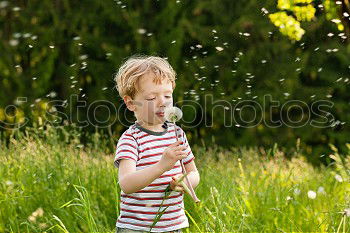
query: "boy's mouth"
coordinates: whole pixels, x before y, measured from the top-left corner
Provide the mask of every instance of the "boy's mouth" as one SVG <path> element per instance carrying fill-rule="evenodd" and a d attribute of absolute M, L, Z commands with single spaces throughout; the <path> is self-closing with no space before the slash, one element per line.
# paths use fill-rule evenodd
<path fill-rule="evenodd" d="M 157 112 L 156 115 L 160 117 L 164 117 L 164 112 Z"/>

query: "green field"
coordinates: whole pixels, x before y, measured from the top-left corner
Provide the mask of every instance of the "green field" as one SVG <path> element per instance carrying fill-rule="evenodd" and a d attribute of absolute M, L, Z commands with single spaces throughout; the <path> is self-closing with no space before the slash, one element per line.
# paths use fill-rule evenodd
<path fill-rule="evenodd" d="M 350 156 L 345 160 L 343 156 L 338 154 L 336 148 L 332 147 L 334 154 L 328 155 L 333 161 L 330 166 L 315 168 L 308 164 L 302 155 L 303 149 L 296 147 L 291 160 L 286 159 L 283 153 L 276 147 L 271 149 L 255 148 L 234 148 L 230 150 L 204 146 L 192 148 L 196 157 L 196 164 L 200 173 L 200 183 L 196 189 L 197 196 L 201 199 L 201 204 L 196 206 L 187 194 L 185 200 L 186 213 L 190 222 L 190 227 L 184 232 L 234 232 L 239 231 L 280 232 L 300 231 L 313 232 L 317 231 L 350 232 L 349 218 L 350 212 L 349 178 Z M 113 166 L 114 154 L 106 151 L 112 151 L 111 141 L 107 140 L 98 133 L 91 135 L 90 142 L 83 144 L 79 139 L 79 131 L 69 132 L 63 128 L 49 129 L 28 129 L 25 133 L 18 134 L 6 143 L 2 138 L 0 156 L 0 232 L 114 232 L 119 209 L 118 200 L 120 189 L 117 183 L 117 170 Z M 317 196 L 313 199 L 314 193 L 308 191 L 314 191 Z"/>

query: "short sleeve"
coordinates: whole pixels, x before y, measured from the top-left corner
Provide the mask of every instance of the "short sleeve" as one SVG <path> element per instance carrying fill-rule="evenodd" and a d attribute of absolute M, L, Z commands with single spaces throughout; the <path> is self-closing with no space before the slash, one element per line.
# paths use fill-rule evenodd
<path fill-rule="evenodd" d="M 188 142 L 185 132 L 182 130 L 181 129 L 182 135 L 182 139 L 184 143 L 185 146 L 187 147 L 186 150 L 185 150 L 188 155 L 187 157 L 183 159 L 184 166 L 185 165 L 189 163 L 195 159 L 195 157 L 192 152 L 191 148 Z"/>
<path fill-rule="evenodd" d="M 117 168 L 119 168 L 119 163 L 121 159 L 130 159 L 135 161 L 135 164 L 138 160 L 138 148 L 137 143 L 134 137 L 130 134 L 128 134 L 124 133 L 120 138 L 118 141 L 117 145 L 116 150 L 114 161 L 114 166 Z"/>

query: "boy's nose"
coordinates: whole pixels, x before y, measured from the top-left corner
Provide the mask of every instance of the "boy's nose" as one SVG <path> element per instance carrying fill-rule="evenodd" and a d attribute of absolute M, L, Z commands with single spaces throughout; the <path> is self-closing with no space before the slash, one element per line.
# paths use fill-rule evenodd
<path fill-rule="evenodd" d="M 165 106 L 166 102 L 166 101 L 165 97 L 160 97 L 159 100 L 159 106 Z"/>

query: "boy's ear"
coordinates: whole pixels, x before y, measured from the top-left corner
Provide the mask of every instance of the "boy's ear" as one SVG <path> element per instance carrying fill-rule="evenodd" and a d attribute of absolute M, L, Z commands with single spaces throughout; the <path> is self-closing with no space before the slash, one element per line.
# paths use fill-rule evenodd
<path fill-rule="evenodd" d="M 129 110 L 131 111 L 135 111 L 136 105 L 135 107 L 133 99 L 129 96 L 124 96 L 123 98 L 124 102 Z"/>

